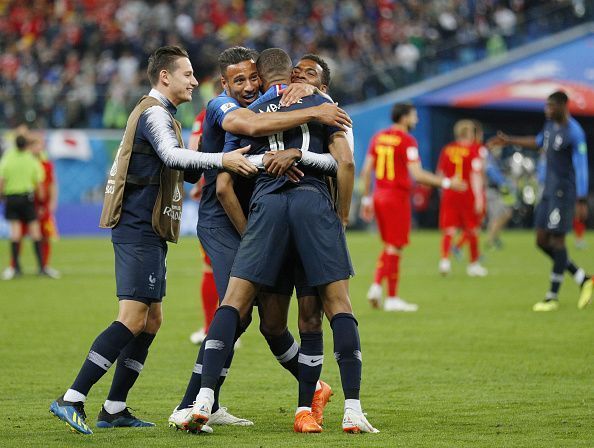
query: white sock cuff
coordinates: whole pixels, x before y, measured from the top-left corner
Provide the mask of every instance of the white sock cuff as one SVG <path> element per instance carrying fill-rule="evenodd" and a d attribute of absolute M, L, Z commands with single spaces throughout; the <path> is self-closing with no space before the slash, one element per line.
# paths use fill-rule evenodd
<path fill-rule="evenodd" d="M 311 412 L 312 408 L 310 407 L 298 407 L 295 413 L 295 415 L 296 415 L 303 411 Z"/>
<path fill-rule="evenodd" d="M 575 281 L 578 285 L 581 285 L 585 278 L 585 271 L 581 268 L 579 268 L 573 277 Z"/>
<path fill-rule="evenodd" d="M 319 379 L 316 383 L 316 386 L 315 391 L 321 390 L 322 387 L 320 382 Z"/>
<path fill-rule="evenodd" d="M 344 406 L 345 410 L 348 408 L 352 409 L 358 413 L 362 413 L 362 410 L 360 400 L 354 399 L 345 399 L 345 403 Z"/>
<path fill-rule="evenodd" d="M 64 401 L 73 402 L 85 402 L 87 397 L 83 394 L 73 389 L 68 389 L 66 393 L 64 395 Z"/>
<path fill-rule="evenodd" d="M 196 398 L 196 401 L 199 401 L 201 399 L 205 399 L 209 400 L 211 404 L 214 403 L 214 390 L 209 388 L 201 388 Z"/>
<path fill-rule="evenodd" d="M 114 401 L 106 400 L 103 406 L 106 411 L 110 414 L 115 414 L 120 412 L 126 409 L 126 402 L 118 401 Z"/>

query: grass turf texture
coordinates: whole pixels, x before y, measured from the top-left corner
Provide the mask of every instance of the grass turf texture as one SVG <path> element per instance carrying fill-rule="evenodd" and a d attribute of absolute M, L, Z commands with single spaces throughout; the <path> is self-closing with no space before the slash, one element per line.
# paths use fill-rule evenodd
<path fill-rule="evenodd" d="M 138 416 L 157 423 L 157 428 L 95 430 L 96 416 L 107 393 L 113 369 L 92 389 L 86 408 L 93 437 L 69 433 L 64 424 L 48 413 L 49 404 L 71 384 L 94 337 L 115 318 L 118 306 L 114 296 L 113 253 L 108 239 L 66 239 L 56 244 L 55 265 L 65 276 L 57 282 L 30 275 L 0 285 L 2 308 L 0 315 L 0 445 L 4 447 L 67 447 L 258 446 L 262 447 L 295 446 L 518 447 L 591 446 L 593 438 L 593 371 L 594 307 L 580 312 L 576 307 L 578 288 L 568 276 L 562 289 L 560 311 L 549 313 L 533 313 L 530 307 L 545 295 L 551 263 L 535 250 L 532 232 L 506 233 L 504 250 L 485 254 L 490 276 L 484 279 L 467 278 L 464 263 L 453 263 L 453 273 L 448 279 L 437 276 L 439 236 L 435 233 L 416 232 L 401 264 L 401 296 L 420 305 L 419 313 L 387 313 L 368 308 L 365 297 L 380 246 L 376 234 L 349 233 L 349 242 L 357 274 L 350 286 L 361 335 L 363 356 L 362 402 L 371 423 L 382 431 L 376 435 L 349 435 L 341 433 L 342 394 L 329 325 L 325 322 L 325 362 L 322 377 L 334 387 L 335 395 L 327 409 L 325 431 L 318 435 L 293 434 L 292 426 L 297 394 L 296 381 L 276 363 L 258 329 L 257 316 L 243 339 L 222 394 L 222 402 L 233 413 L 254 420 L 254 428 L 215 427 L 215 434 L 194 436 L 167 428 L 167 418 L 182 396 L 198 349 L 188 341 L 188 335 L 200 326 L 199 295 L 199 254 L 195 240 L 188 238 L 169 249 L 168 292 L 164 307 L 165 319 L 142 374 L 128 401 Z M 590 251 L 574 251 L 569 237 L 570 255 L 587 269 L 594 270 Z M 33 267 L 29 244 L 25 244 L 25 267 Z M 291 330 L 297 335 L 294 303 L 290 319 Z M 0 260 L 7 260 L 7 244 L 1 244 Z"/>

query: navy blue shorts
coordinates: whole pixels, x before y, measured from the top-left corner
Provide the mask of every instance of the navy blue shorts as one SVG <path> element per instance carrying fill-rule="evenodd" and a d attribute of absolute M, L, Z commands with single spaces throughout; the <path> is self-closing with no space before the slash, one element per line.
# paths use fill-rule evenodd
<path fill-rule="evenodd" d="M 346 279 L 353 275 L 353 271 L 342 225 L 329 198 L 311 186 L 299 186 L 258 197 L 251 205 L 247 228 L 240 245 L 236 259 L 231 272 L 232 276 L 245 279 L 261 285 L 274 286 L 285 261 L 286 254 L 292 251 L 299 257 L 304 269 L 304 286 L 318 286 Z"/>
<path fill-rule="evenodd" d="M 230 274 L 240 243 L 241 239 L 239 234 L 234 227 L 229 226 L 212 228 L 204 227 L 197 225 L 197 235 L 206 253 L 211 261 L 214 279 L 219 299 L 219 303 L 223 300 L 229 281 Z"/>
<path fill-rule="evenodd" d="M 134 243 L 113 243 L 115 258 L 116 294 L 120 300 L 135 300 L 149 305 L 154 302 L 161 302 L 166 293 L 166 265 L 167 245 L 164 241 L 163 246 Z"/>
<path fill-rule="evenodd" d="M 575 211 L 575 200 L 563 198 L 563 199 L 547 197 L 543 197 L 537 207 L 535 213 L 535 227 L 538 229 L 543 229 L 551 233 L 566 234 L 572 230 L 573 224 L 573 219 Z"/>
<path fill-rule="evenodd" d="M 285 259 L 279 273 L 274 286 L 270 287 L 264 285 L 263 290 L 267 292 L 289 296 L 293 295 L 293 289 L 295 288 L 297 298 L 308 296 L 318 296 L 317 288 L 312 286 L 307 286 L 304 268 L 298 255 L 294 248 L 291 245 L 286 254 Z"/>

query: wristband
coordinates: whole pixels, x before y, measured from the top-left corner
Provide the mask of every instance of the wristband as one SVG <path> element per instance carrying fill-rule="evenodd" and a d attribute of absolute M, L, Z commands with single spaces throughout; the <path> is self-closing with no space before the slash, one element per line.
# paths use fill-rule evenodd
<path fill-rule="evenodd" d="M 361 199 L 361 204 L 364 206 L 368 206 L 372 204 L 372 198 L 369 196 L 363 196 Z"/>
<path fill-rule="evenodd" d="M 451 187 L 451 183 L 452 183 L 450 178 L 443 178 L 441 182 L 441 187 L 444 189 L 448 189 Z"/>

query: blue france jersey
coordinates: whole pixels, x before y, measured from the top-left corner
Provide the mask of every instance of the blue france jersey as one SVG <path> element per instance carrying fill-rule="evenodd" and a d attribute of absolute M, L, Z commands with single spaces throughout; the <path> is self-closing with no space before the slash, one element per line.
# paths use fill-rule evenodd
<path fill-rule="evenodd" d="M 574 118 L 570 117 L 567 125 L 562 125 L 550 120 L 546 122 L 543 129 L 536 139 L 537 144 L 546 152 L 546 168 L 543 197 L 567 198 L 571 202 L 575 201 L 576 196 L 585 197 L 588 191 L 588 172 L 587 149 L 584 131 Z"/>
<path fill-rule="evenodd" d="M 270 150 L 282 150 L 292 148 L 299 148 L 302 152 L 309 151 L 320 153 L 328 153 L 328 140 L 331 135 L 342 130 L 335 127 L 326 126 L 318 122 L 309 122 L 298 127 L 266 137 L 256 137 L 238 136 L 234 139 L 228 136 L 224 151 L 227 152 L 236 148 L 251 145 L 249 155 L 260 155 Z M 284 112 L 316 106 L 331 101 L 319 95 L 313 95 L 303 98 L 297 103 L 289 107 L 283 107 L 279 105 L 281 97 L 280 90 L 286 86 L 275 85 L 268 89 L 262 97 L 248 107 L 256 113 L 275 112 Z M 276 178 L 269 175 L 265 172 L 261 172 L 257 177 L 252 200 L 256 199 L 260 196 L 271 193 L 288 186 L 296 186 L 285 176 Z M 305 167 L 299 167 L 305 174 L 298 186 L 311 186 L 325 195 L 330 199 L 330 195 L 322 173 L 316 170 Z"/>
<path fill-rule="evenodd" d="M 215 153 L 222 151 L 225 143 L 225 132 L 222 126 L 223 120 L 228 113 L 240 107 L 239 103 L 233 98 L 223 92 L 208 103 L 203 126 L 202 143 L 202 152 Z M 216 181 L 218 169 L 212 169 L 204 171 L 204 177 L 205 181 L 199 208 L 199 216 L 198 221 L 200 226 L 207 227 L 215 227 L 232 226 L 232 224 L 216 196 Z"/>

